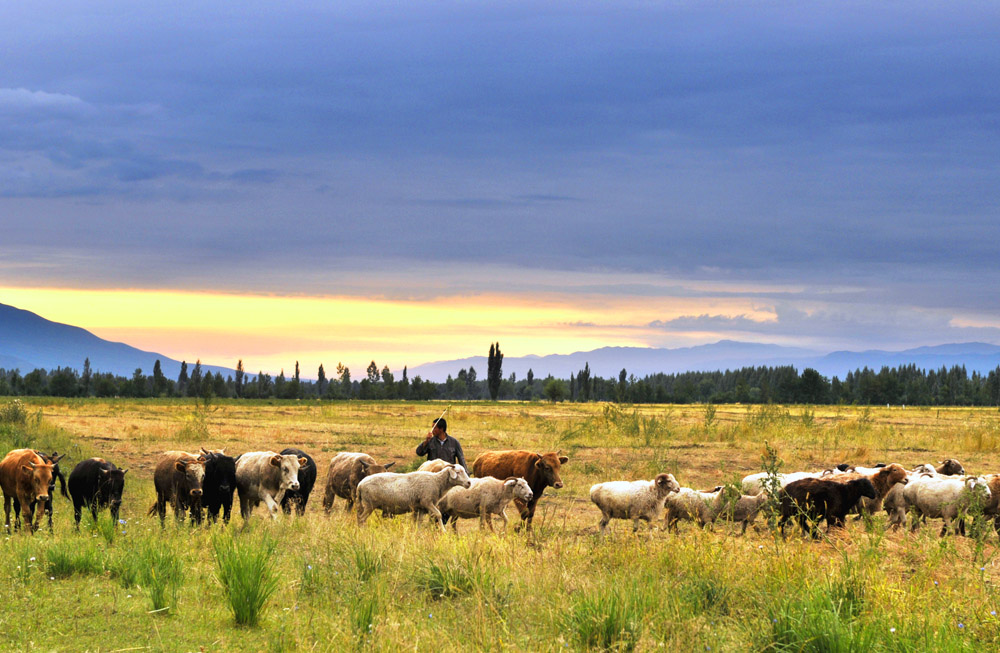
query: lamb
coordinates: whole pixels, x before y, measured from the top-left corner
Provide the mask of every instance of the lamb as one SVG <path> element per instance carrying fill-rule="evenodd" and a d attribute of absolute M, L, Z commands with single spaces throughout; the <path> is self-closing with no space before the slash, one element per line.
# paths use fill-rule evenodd
<path fill-rule="evenodd" d="M 727 500 L 725 494 L 720 492 L 711 510 L 713 522 L 720 518 L 730 521 L 742 523 L 740 535 L 744 534 L 748 526 L 753 523 L 769 497 L 766 492 L 762 491 L 755 495 L 740 495 L 736 501 Z"/>
<path fill-rule="evenodd" d="M 400 514 L 413 511 L 415 522 L 422 511 L 431 514 L 443 532 L 445 531 L 441 513 L 436 504 L 451 487 L 458 486 L 469 489 L 471 482 L 465 469 L 459 465 L 450 465 L 446 468 L 436 473 L 417 471 L 403 474 L 384 472 L 366 477 L 357 486 L 358 511 L 357 516 L 359 526 L 363 526 L 372 512 L 377 508 L 382 510 L 383 514 Z"/>
<path fill-rule="evenodd" d="M 830 479 L 807 478 L 788 484 L 779 494 L 781 514 L 780 526 L 783 537 L 786 522 L 793 517 L 797 517 L 802 530 L 815 538 L 819 537 L 813 525 L 807 523 L 810 518 L 814 520 L 825 519 L 829 528 L 843 527 L 847 512 L 863 497 L 875 498 L 876 492 L 871 480 L 866 477 L 860 477 L 841 483 Z"/>
<path fill-rule="evenodd" d="M 437 505 L 442 514 L 443 523 L 447 524 L 450 518 L 454 530 L 457 532 L 457 519 L 462 518 L 479 518 L 481 531 L 487 524 L 491 532 L 495 532 L 493 525 L 493 515 L 500 515 L 506 531 L 508 522 L 505 509 L 509 502 L 515 498 L 526 503 L 531 500 L 533 494 L 526 480 L 519 477 L 510 477 L 504 480 L 491 477 L 470 479 L 470 488 L 453 487 L 445 493 Z"/>
<path fill-rule="evenodd" d="M 325 512 L 329 514 L 337 497 L 345 498 L 346 502 L 345 511 L 349 512 L 355 504 L 357 487 L 361 480 L 367 476 L 379 473 L 385 472 L 396 463 L 392 462 L 380 466 L 369 454 L 356 452 L 340 452 L 332 458 L 328 469 L 323 504 Z"/>
<path fill-rule="evenodd" d="M 664 502 L 669 495 L 681 490 L 673 474 L 660 473 L 653 480 L 623 481 L 614 481 L 595 484 L 590 488 L 590 499 L 601 511 L 600 532 L 604 533 L 611 518 L 628 519 L 633 520 L 633 533 L 638 530 L 640 520 L 645 520 L 652 531 L 654 521 L 659 520 L 664 508 Z"/>
<path fill-rule="evenodd" d="M 712 523 L 715 518 L 714 507 L 722 493 L 721 489 L 713 492 L 704 492 L 682 487 L 676 492 L 668 495 L 665 502 L 666 512 L 664 518 L 664 529 L 677 531 L 677 522 L 682 519 L 693 521 L 697 520 L 700 526 L 704 527 L 707 523 Z"/>
<path fill-rule="evenodd" d="M 944 522 L 939 536 L 944 537 L 950 528 L 952 520 L 958 519 L 958 532 L 964 533 L 964 513 L 979 496 L 988 505 L 991 498 L 991 492 L 988 481 L 983 477 L 946 478 L 923 475 L 905 488 L 903 492 L 907 505 L 911 507 L 913 512 L 911 531 L 916 531 L 922 517 L 941 518 Z"/>

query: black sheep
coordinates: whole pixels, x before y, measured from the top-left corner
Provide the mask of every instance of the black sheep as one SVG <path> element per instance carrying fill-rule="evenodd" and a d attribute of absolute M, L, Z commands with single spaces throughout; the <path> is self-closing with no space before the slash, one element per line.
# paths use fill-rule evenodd
<path fill-rule="evenodd" d="M 779 494 L 781 513 L 780 524 L 783 536 L 785 523 L 792 517 L 796 517 L 803 531 L 815 538 L 819 536 L 810 521 L 827 520 L 828 528 L 844 526 L 846 515 L 861 497 L 875 498 L 876 494 L 874 486 L 869 479 L 863 477 L 843 483 L 819 478 L 807 478 L 792 482 L 783 488 Z"/>
<path fill-rule="evenodd" d="M 68 481 L 69 491 L 73 501 L 76 526 L 78 529 L 83 506 L 88 506 L 96 522 L 98 509 L 109 507 L 111 515 L 114 520 L 118 519 L 124 485 L 124 478 L 127 471 L 117 468 L 114 464 L 99 458 L 91 458 L 78 463 L 71 473 Z"/>
<path fill-rule="evenodd" d="M 212 451 L 201 449 L 202 453 L 206 460 L 205 465 L 205 475 L 202 485 L 203 493 L 201 501 L 207 512 L 208 519 L 213 522 L 217 521 L 220 509 L 222 509 L 224 523 L 229 523 L 233 502 L 233 495 L 236 489 L 236 459 L 225 454 L 224 450 Z"/>
<path fill-rule="evenodd" d="M 281 501 L 281 507 L 286 514 L 290 514 L 293 504 L 298 515 L 303 515 L 310 494 L 316 481 L 317 469 L 314 460 L 305 452 L 296 448 L 287 448 L 281 451 L 281 455 L 294 455 L 307 460 L 306 464 L 300 466 L 298 473 L 299 489 L 286 491 Z"/>

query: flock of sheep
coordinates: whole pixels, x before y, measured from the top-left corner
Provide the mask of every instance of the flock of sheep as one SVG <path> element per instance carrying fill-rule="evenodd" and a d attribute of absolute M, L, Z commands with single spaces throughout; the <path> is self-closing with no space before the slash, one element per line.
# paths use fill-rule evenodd
<path fill-rule="evenodd" d="M 602 511 L 600 526 L 602 533 L 611 519 L 632 519 L 634 531 L 643 519 L 651 526 L 662 517 L 665 528 L 675 528 L 678 520 L 692 520 L 704 526 L 724 518 L 741 524 L 743 533 L 772 497 L 783 535 L 786 523 L 794 518 L 806 533 L 817 537 L 816 523 L 826 520 L 828 528 L 843 527 L 848 513 L 871 514 L 884 509 L 889 517 L 889 529 L 896 529 L 903 525 L 907 512 L 912 514 L 911 528 L 915 531 L 926 518 L 943 519 L 941 537 L 952 529 L 965 535 L 965 517 L 975 508 L 1000 531 L 1000 475 L 966 476 L 963 466 L 953 458 L 936 465 L 922 464 L 909 471 L 898 464 L 881 464 L 870 468 L 843 464 L 822 471 L 779 474 L 755 473 L 743 478 L 739 493 L 720 486 L 706 492 L 679 486 L 672 474 L 661 474 L 651 481 L 620 481 L 596 484 L 591 489 L 590 498 Z"/>

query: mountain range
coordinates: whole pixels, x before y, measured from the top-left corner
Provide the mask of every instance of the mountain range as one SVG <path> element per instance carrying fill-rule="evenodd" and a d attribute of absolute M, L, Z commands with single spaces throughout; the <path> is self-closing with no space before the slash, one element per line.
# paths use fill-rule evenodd
<path fill-rule="evenodd" d="M 799 369 L 814 368 L 826 377 L 838 376 L 842 378 L 850 371 L 865 367 L 877 370 L 884 366 L 895 367 L 912 364 L 925 370 L 964 364 L 968 371 L 986 373 L 1000 366 L 1000 346 L 986 343 L 956 343 L 894 351 L 879 350 L 823 352 L 777 345 L 723 340 L 710 344 L 680 348 L 605 347 L 590 351 L 542 356 L 504 357 L 503 376 L 515 374 L 518 379 L 524 378 L 530 369 L 538 379 L 550 375 L 563 379 L 581 371 L 587 363 L 593 375 L 616 378 L 622 369 L 639 378 L 650 374 L 737 369 L 742 367 L 791 365 Z M 163 374 L 175 379 L 180 371 L 180 362 L 159 353 L 144 351 L 125 344 L 104 340 L 81 328 L 50 321 L 30 312 L 0 303 L 0 369 L 20 369 L 23 374 L 37 368 L 52 370 L 60 366 L 80 370 L 88 357 L 94 371 L 131 376 L 138 367 L 150 375 L 155 361 L 160 360 Z M 487 371 L 487 357 L 477 356 L 424 364 L 408 369 L 409 379 L 418 375 L 427 380 L 442 381 L 462 369 L 475 368 L 479 378 L 484 379 Z M 203 369 L 228 376 L 234 373 L 231 368 L 203 365 Z"/>

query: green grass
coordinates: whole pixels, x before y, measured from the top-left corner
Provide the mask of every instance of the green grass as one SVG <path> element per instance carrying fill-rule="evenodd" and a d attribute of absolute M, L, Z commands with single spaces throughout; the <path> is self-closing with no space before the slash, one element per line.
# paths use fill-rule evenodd
<path fill-rule="evenodd" d="M 768 466 L 785 472 L 844 461 L 917 463 L 955 456 L 974 472 L 1000 471 L 1000 454 L 994 448 L 1000 414 L 986 409 L 894 410 L 840 407 L 618 406 L 514 403 L 453 405 L 448 421 L 470 460 L 486 448 L 562 449 L 571 459 L 563 471 L 564 490 L 547 490 L 538 507 L 535 532 L 482 533 L 474 526 L 443 534 L 405 517 L 372 520 L 359 530 L 353 513 L 324 515 L 319 505 L 327 462 L 337 450 L 370 450 L 377 459 L 408 463 L 427 422 L 441 413 L 441 404 L 272 402 L 214 402 L 210 408 L 178 400 L 107 401 L 26 399 L 24 423 L 10 424 L 32 446 L 70 452 L 66 470 L 85 456 L 101 455 L 129 470 L 120 525 L 103 512 L 95 525 L 86 512 L 80 532 L 74 530 L 70 501 L 56 497 L 53 533 L 0 535 L 0 650 L 112 650 L 146 646 L 159 651 L 339 651 L 343 650 L 648 651 L 927 651 L 996 650 L 1000 643 L 1000 560 L 997 535 L 986 529 L 973 538 L 937 538 L 937 522 L 917 532 L 885 534 L 884 512 L 814 544 L 796 533 L 785 542 L 766 530 L 737 538 L 719 526 L 713 531 L 682 523 L 679 534 L 632 532 L 628 522 L 614 521 L 605 538 L 596 535 L 599 516 L 587 497 L 590 484 L 601 480 L 651 478 L 656 471 L 674 472 L 681 484 L 705 489 Z M 238 514 L 229 526 L 161 525 L 145 512 L 154 500 L 150 471 L 158 451 L 203 445 L 239 452 L 296 445 L 316 454 L 321 476 L 304 518 L 283 516 L 274 523 L 259 509 L 246 528 Z M 50 628 L 21 628 L 36 619 L 39 606 L 61 618 Z M 196 430 L 210 442 L 184 441 Z"/>

